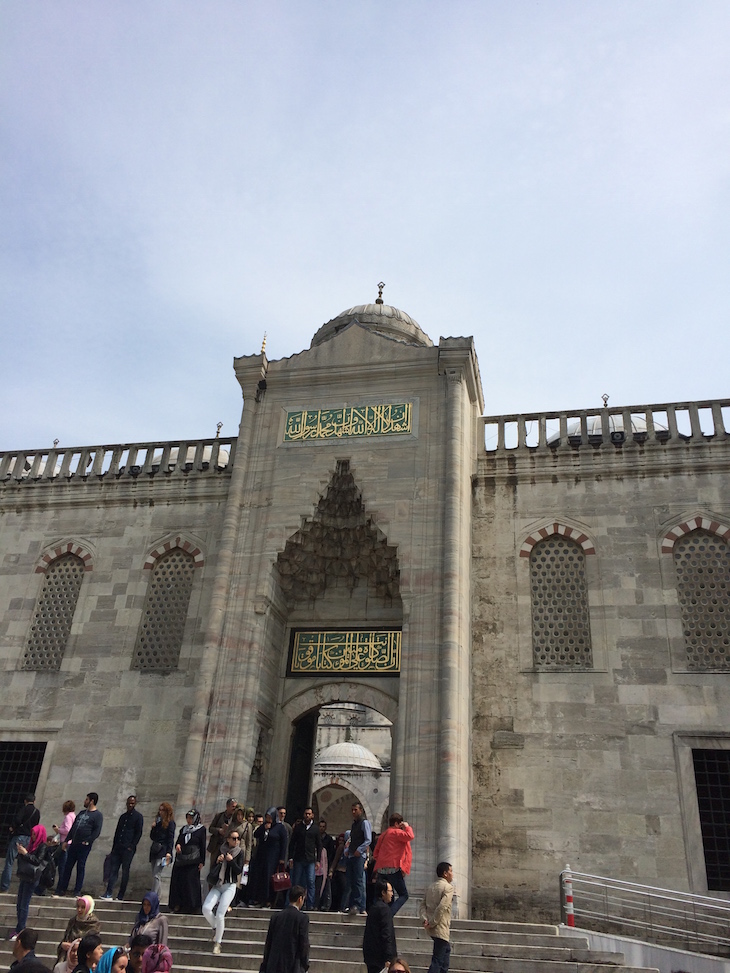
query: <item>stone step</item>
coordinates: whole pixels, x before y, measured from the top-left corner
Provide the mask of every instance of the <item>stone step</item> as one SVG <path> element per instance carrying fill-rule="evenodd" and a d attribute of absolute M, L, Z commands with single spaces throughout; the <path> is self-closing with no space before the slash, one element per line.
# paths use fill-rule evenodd
<path fill-rule="evenodd" d="M 453 920 L 452 929 L 451 973 L 648 973 L 625 965 L 623 955 L 589 950 L 586 937 L 560 938 L 556 926 L 480 920 Z M 236 908 L 227 918 L 222 954 L 213 955 L 210 928 L 202 915 L 186 916 L 169 915 L 170 932 L 169 945 L 173 954 L 175 973 L 250 973 L 258 973 L 263 952 L 263 945 L 272 910 Z M 361 948 L 365 919 L 359 916 L 314 912 L 310 914 L 311 973 L 359 973 L 363 969 Z M 52 967 L 58 941 L 73 911 L 73 899 L 38 897 L 32 899 L 29 924 L 39 932 L 37 955 Z M 413 973 L 425 973 L 430 963 L 432 941 L 416 917 L 397 915 L 395 923 L 399 950 L 408 960 Z M 103 900 L 96 903 L 105 945 L 126 942 L 138 911 L 138 903 Z M 0 895 L 0 925 L 13 926 L 15 919 L 15 895 Z M 0 945 L 0 956 L 11 958 L 11 943 Z"/>

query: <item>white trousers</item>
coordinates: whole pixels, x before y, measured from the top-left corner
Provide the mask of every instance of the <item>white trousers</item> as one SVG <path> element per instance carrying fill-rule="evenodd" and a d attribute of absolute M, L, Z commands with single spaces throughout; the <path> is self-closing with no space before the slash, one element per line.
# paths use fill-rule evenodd
<path fill-rule="evenodd" d="M 236 883 L 229 883 L 221 886 L 217 886 L 210 890 L 202 906 L 203 915 L 208 923 L 215 931 L 215 943 L 221 943 L 225 926 L 225 918 L 227 910 L 235 895 L 236 891 Z M 214 913 L 217 903 L 217 911 Z"/>

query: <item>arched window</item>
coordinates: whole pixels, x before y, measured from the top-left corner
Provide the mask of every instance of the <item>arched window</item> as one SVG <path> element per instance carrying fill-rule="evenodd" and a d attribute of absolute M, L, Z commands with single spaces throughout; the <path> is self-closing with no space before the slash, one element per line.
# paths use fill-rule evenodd
<path fill-rule="evenodd" d="M 592 654 L 584 549 L 578 544 L 557 532 L 536 543 L 530 552 L 530 578 L 532 617 L 533 665 L 540 669 L 573 668 L 591 668 Z"/>
<path fill-rule="evenodd" d="M 85 569 L 83 558 L 71 553 L 66 553 L 52 560 L 46 570 L 42 588 L 37 603 L 21 667 L 26 670 L 59 670 L 68 641 Z"/>
<path fill-rule="evenodd" d="M 152 569 L 131 668 L 156 671 L 165 671 L 177 668 L 192 588 L 195 568 L 194 556 L 177 547 L 157 558 Z"/>
<path fill-rule="evenodd" d="M 703 529 L 697 529 L 685 534 L 674 543 L 673 552 L 677 576 L 677 590 L 689 670 L 730 669 L 730 546 L 722 537 Z"/>

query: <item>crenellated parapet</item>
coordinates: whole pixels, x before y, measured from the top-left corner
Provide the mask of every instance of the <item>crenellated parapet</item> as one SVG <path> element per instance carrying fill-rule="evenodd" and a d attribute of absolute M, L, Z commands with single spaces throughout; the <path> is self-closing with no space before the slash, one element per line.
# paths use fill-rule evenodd
<path fill-rule="evenodd" d="M 714 441 L 730 441 L 730 398 L 704 401 L 572 410 L 483 417 L 484 435 L 483 455 L 540 451 L 562 453 L 585 450 L 617 451 L 627 449 L 664 448 L 692 443 Z"/>
<path fill-rule="evenodd" d="M 211 477 L 230 472 L 235 454 L 236 437 L 198 440 L 92 446 L 0 452 L 0 484 L 30 484 L 38 482 L 71 484 L 101 481 L 159 478 Z"/>

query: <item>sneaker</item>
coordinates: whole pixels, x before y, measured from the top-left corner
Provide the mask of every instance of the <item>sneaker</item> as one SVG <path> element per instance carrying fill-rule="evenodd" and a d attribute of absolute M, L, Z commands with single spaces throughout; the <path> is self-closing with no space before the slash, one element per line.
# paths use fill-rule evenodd
<path fill-rule="evenodd" d="M 217 955 L 222 953 L 221 952 L 221 944 L 217 942 L 214 942 L 213 947 L 213 953 Z"/>
<path fill-rule="evenodd" d="M 367 911 L 363 910 L 358 913 L 361 916 L 367 916 Z"/>
<path fill-rule="evenodd" d="M 106 900 L 110 900 L 114 897 L 110 894 L 105 894 L 101 896 L 101 899 Z"/>
<path fill-rule="evenodd" d="M 358 908 L 353 906 L 347 910 L 348 914 L 353 915 L 358 915 Z"/>

